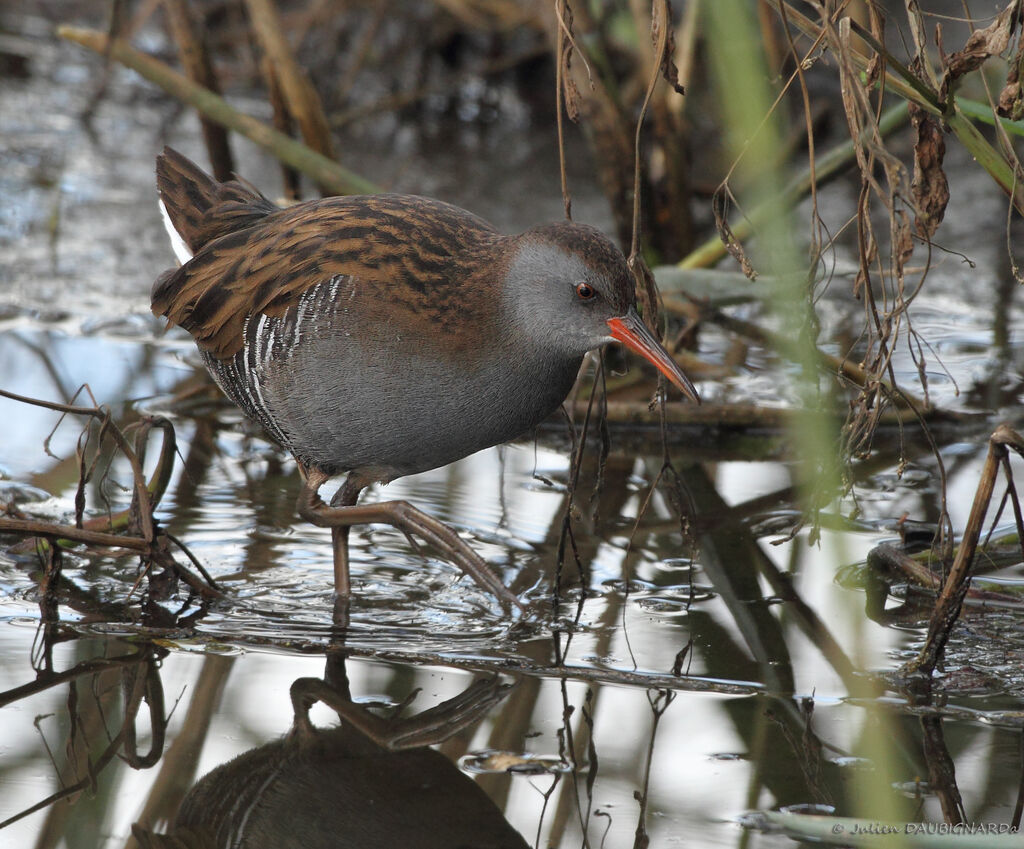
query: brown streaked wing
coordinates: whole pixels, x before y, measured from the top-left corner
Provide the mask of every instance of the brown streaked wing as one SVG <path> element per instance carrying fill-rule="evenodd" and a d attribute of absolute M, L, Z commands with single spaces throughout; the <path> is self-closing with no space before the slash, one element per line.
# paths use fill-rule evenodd
<path fill-rule="evenodd" d="M 261 313 L 277 318 L 297 304 L 304 291 L 339 274 L 355 279 L 358 286 L 378 291 L 380 296 L 360 298 L 361 309 L 380 311 L 381 317 L 399 329 L 431 324 L 445 346 L 454 349 L 473 344 L 474 327 L 479 334 L 497 307 L 498 297 L 464 297 L 469 289 L 495 278 L 498 247 L 503 238 L 488 223 L 454 206 L 415 196 L 378 195 L 328 198 L 277 211 L 249 228 L 226 234 L 206 245 L 194 258 L 172 274 L 161 276 L 154 288 L 152 309 L 192 333 L 201 349 L 224 361 L 242 349 L 245 318 Z"/>

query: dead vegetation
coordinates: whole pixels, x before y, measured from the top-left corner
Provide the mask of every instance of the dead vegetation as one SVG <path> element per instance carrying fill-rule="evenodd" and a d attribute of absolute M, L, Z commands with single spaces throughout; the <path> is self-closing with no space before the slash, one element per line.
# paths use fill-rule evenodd
<path fill-rule="evenodd" d="M 187 607 L 194 596 L 206 601 L 221 596 L 214 581 L 183 544 L 161 527 L 153 515 L 170 481 L 176 456 L 175 430 L 168 418 L 147 416 L 123 430 L 116 424 L 110 410 L 96 403 L 89 407 L 57 403 L 19 396 L 0 389 L 0 395 L 22 403 L 43 407 L 61 413 L 54 431 L 62 425 L 65 417 L 85 419 L 77 440 L 76 459 L 78 474 L 73 525 L 24 516 L 16 505 L 7 505 L 6 515 L 0 517 L 0 533 L 25 538 L 13 551 L 36 551 L 43 568 L 39 581 L 44 619 L 57 621 L 58 590 L 64 553 L 82 545 L 96 551 L 126 551 L 139 555 L 138 578 L 129 598 L 144 578 L 148 579 L 148 596 L 155 599 L 172 595 L 179 579 L 189 587 Z M 128 506 L 115 510 L 106 496 L 100 496 L 107 508 L 104 513 L 86 518 L 87 489 L 94 486 L 103 494 L 115 463 L 127 463 L 131 476 L 130 487 L 114 482 L 113 488 L 132 493 Z M 148 445 L 154 430 L 162 435 L 160 453 L 149 480 L 144 473 Z M 202 577 L 196 576 L 173 557 L 173 548 L 179 549 L 193 564 Z M 75 394 L 92 396 L 87 386 Z M 128 433 L 134 431 L 134 442 L 128 440 Z M 49 436 L 43 447 L 48 452 Z"/>

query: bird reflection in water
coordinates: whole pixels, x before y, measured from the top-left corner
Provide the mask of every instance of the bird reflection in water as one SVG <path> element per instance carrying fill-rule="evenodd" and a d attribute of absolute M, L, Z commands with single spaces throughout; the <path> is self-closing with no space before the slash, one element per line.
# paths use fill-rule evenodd
<path fill-rule="evenodd" d="M 136 826 L 132 829 L 141 849 L 220 849 L 224 847 L 304 847 L 359 847 L 365 849 L 380 847 L 523 849 L 528 845 L 504 818 L 502 812 L 477 784 L 431 745 L 442 742 L 481 717 L 503 698 L 509 688 L 494 677 L 475 681 L 463 693 L 413 717 L 384 719 L 352 701 L 345 682 L 334 686 L 318 678 L 299 678 L 290 689 L 296 719 L 285 738 L 242 754 L 210 772 L 188 793 L 168 834 L 159 835 Z M 334 728 L 317 728 L 310 722 L 309 709 L 319 700 L 336 712 L 342 723 Z"/>

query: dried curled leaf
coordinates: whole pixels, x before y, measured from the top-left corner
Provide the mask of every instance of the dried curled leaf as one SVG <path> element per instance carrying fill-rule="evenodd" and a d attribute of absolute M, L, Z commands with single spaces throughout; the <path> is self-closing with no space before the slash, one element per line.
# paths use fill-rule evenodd
<path fill-rule="evenodd" d="M 898 279 L 902 280 L 906 264 L 913 254 L 914 244 L 909 218 L 904 209 L 895 209 L 892 214 L 891 225 L 893 248 L 892 252 Z"/>
<path fill-rule="evenodd" d="M 685 94 L 685 88 L 679 83 L 678 70 L 674 62 L 675 45 L 674 32 L 672 25 L 672 12 L 669 0 L 663 0 L 659 3 L 655 0 L 652 6 L 652 17 L 651 28 L 652 42 L 659 57 L 659 67 L 661 74 L 679 95 Z"/>
<path fill-rule="evenodd" d="M 740 265 L 742 271 L 750 280 L 755 280 L 758 275 L 749 260 L 742 245 L 736 238 L 728 222 L 728 209 L 732 195 L 727 184 L 723 183 L 715 191 L 712 198 L 712 208 L 718 233 L 726 249 Z"/>
<path fill-rule="evenodd" d="M 640 252 L 632 252 L 629 257 L 627 263 L 634 278 L 637 298 L 646 326 L 657 336 L 661 336 L 657 326 L 658 307 L 659 303 L 658 292 L 653 274 Z"/>
<path fill-rule="evenodd" d="M 916 210 L 915 226 L 920 236 L 930 238 L 942 221 L 950 196 L 948 182 L 942 166 L 945 154 L 945 143 L 942 128 L 937 118 L 911 103 L 909 107 L 912 124 L 918 134 L 914 148 L 914 170 L 911 188 Z"/>
<path fill-rule="evenodd" d="M 573 24 L 573 12 L 567 1 L 561 0 L 556 6 L 556 15 L 558 19 L 559 31 L 559 76 L 561 80 L 564 104 L 567 116 L 575 123 L 579 123 L 581 96 L 573 75 L 571 69 L 572 56 L 575 45 L 572 28 Z"/>
<path fill-rule="evenodd" d="M 880 54 L 874 53 L 869 61 L 865 73 L 865 86 L 869 88 L 876 86 L 881 77 L 881 73 L 884 67 L 884 61 Z"/>
<path fill-rule="evenodd" d="M 566 64 L 566 73 L 563 79 L 566 114 L 572 122 L 578 123 L 580 116 L 580 103 L 581 97 L 575 81 L 568 72 L 568 55 L 567 53 Z"/>
<path fill-rule="evenodd" d="M 1022 98 L 1021 71 L 1024 66 L 1024 33 L 1019 37 L 1017 50 L 1013 58 L 1010 62 L 1005 85 L 999 95 L 996 110 L 999 115 L 1016 121 L 1024 117 L 1024 96 Z"/>
<path fill-rule="evenodd" d="M 999 94 L 996 113 L 1011 120 L 1017 121 L 1024 117 L 1024 102 L 1022 102 L 1022 87 L 1018 78 L 1017 69 L 1013 68 L 1008 76 L 1006 84 Z"/>
<path fill-rule="evenodd" d="M 989 57 L 1003 53 L 1008 48 L 1012 36 L 1020 22 L 1020 10 L 1021 0 L 1013 0 L 996 18 L 988 28 L 973 31 L 962 50 L 954 52 L 948 58 L 940 92 L 941 99 L 945 100 L 952 86 L 957 79 L 981 66 Z"/>

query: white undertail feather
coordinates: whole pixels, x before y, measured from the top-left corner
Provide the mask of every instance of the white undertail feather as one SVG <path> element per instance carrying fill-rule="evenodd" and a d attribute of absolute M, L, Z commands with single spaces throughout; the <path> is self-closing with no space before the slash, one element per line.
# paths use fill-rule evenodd
<path fill-rule="evenodd" d="M 166 207 L 165 203 L 160 198 L 159 205 L 164 225 L 171 243 L 172 249 L 180 263 L 184 264 L 191 260 L 193 255 L 185 242 L 175 228 Z"/>

